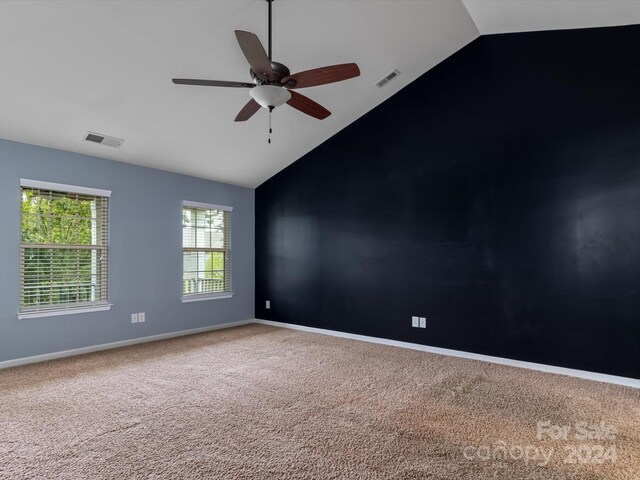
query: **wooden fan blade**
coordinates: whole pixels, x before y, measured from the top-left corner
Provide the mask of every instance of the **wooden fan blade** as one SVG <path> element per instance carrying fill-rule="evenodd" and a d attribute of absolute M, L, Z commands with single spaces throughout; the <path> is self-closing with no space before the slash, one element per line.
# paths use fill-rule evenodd
<path fill-rule="evenodd" d="M 290 91 L 291 97 L 287 103 L 287 104 L 304 113 L 320 120 L 327 118 L 332 113 L 319 104 L 305 96 L 294 91 Z"/>
<path fill-rule="evenodd" d="M 296 84 L 288 88 L 305 88 L 342 81 L 359 76 L 360 72 L 358 65 L 354 63 L 344 64 L 322 67 L 293 74 L 289 76 L 282 78 L 281 83 L 286 84 L 289 80 L 294 80 Z"/>
<path fill-rule="evenodd" d="M 188 79 L 184 79 L 174 78 L 172 80 L 174 84 L 185 85 L 206 86 L 225 87 L 248 88 L 252 88 L 256 86 L 254 83 L 226 81 L 210 80 Z"/>
<path fill-rule="evenodd" d="M 264 80 L 272 79 L 273 73 L 270 60 L 262 44 L 256 35 L 250 32 L 236 30 L 235 33 L 237 40 L 250 66 L 254 73 Z"/>
<path fill-rule="evenodd" d="M 241 110 L 235 118 L 235 122 L 239 122 L 248 120 L 250 118 L 262 107 L 258 104 L 255 100 L 251 99 Z"/>

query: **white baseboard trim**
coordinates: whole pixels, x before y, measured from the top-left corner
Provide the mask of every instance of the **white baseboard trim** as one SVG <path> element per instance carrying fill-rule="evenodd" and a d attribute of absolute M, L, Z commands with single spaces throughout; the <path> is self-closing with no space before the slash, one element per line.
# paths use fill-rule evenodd
<path fill-rule="evenodd" d="M 481 361 L 550 373 L 580 378 L 595 381 L 621 385 L 640 389 L 640 380 L 624 377 L 541 364 L 485 355 L 412 343 L 348 333 L 331 330 L 260 319 L 255 319 L 256 323 L 302 331 L 315 333 L 391 346 L 456 357 Z"/>
<path fill-rule="evenodd" d="M 172 338 L 202 333 L 245 325 L 256 322 L 254 318 L 246 320 L 239 321 L 204 327 L 148 336 L 80 348 L 45 354 L 4 361 L 0 362 L 0 369 L 2 369 L 57 359 L 66 357 L 80 355 L 100 351 L 128 346 Z"/>
<path fill-rule="evenodd" d="M 580 370 L 522 361 L 424 345 L 356 334 L 261 319 L 249 319 L 240 321 L 137 338 L 97 345 L 4 361 L 0 362 L 0 369 L 8 368 L 111 349 L 178 337 L 191 335 L 255 323 L 361 341 L 449 356 L 457 357 L 510 366 L 549 373 L 626 386 L 640 389 L 640 380 L 636 379 Z"/>

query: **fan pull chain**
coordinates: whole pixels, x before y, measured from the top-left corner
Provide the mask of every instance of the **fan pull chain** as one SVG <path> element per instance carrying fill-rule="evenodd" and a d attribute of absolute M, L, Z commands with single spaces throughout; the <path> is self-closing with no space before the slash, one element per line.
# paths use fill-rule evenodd
<path fill-rule="evenodd" d="M 269 130 L 268 139 L 268 143 L 271 144 L 272 125 L 272 114 L 273 108 L 270 108 L 269 111 Z"/>

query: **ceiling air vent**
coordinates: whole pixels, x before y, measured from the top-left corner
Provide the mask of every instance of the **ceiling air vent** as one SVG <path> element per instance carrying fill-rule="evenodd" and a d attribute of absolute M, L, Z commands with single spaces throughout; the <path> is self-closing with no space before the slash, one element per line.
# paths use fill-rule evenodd
<path fill-rule="evenodd" d="M 112 137 L 92 132 L 88 132 L 84 139 L 87 141 L 104 145 L 116 148 L 118 148 L 124 143 L 123 139 Z"/>
<path fill-rule="evenodd" d="M 400 72 L 396 69 L 392 71 L 377 82 L 374 84 L 378 87 L 381 88 L 395 78 L 400 75 Z"/>

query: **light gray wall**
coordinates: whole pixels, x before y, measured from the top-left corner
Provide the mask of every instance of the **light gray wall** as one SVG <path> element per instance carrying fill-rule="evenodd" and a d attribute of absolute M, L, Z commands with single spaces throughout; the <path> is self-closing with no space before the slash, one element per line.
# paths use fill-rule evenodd
<path fill-rule="evenodd" d="M 7 360 L 153 335 L 254 318 L 254 190 L 78 154 L 13 142 L 0 139 L 0 361 Z M 19 309 L 20 178 L 112 190 L 110 202 L 109 301 L 114 305 L 110 311 L 21 320 L 16 315 Z M 181 304 L 182 272 L 181 229 L 181 204 L 186 200 L 233 206 L 232 227 L 232 288 L 235 293 L 233 298 Z M 146 324 L 130 324 L 130 313 L 146 311 Z"/>

